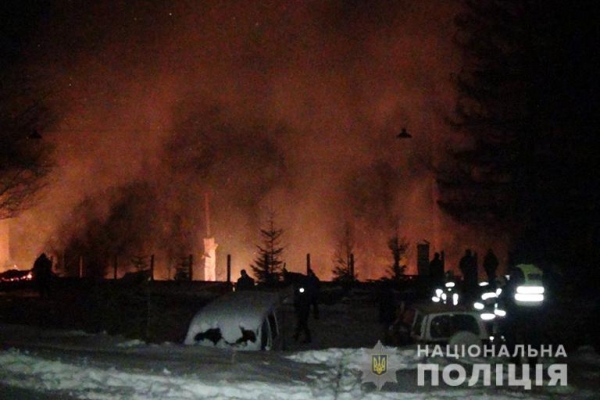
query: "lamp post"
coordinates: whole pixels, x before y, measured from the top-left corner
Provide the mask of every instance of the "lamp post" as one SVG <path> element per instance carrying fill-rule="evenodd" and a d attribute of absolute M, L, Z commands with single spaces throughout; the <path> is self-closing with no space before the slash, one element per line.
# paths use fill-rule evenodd
<path fill-rule="evenodd" d="M 42 137 L 38 130 L 34 129 L 28 136 L 28 139 L 37 140 L 41 140 L 42 138 Z"/>
<path fill-rule="evenodd" d="M 408 139 L 412 138 L 412 134 L 411 136 L 407 131 L 407 129 L 403 127 L 401 131 L 396 137 L 396 138 L 401 139 Z"/>
<path fill-rule="evenodd" d="M 433 167 L 434 163 L 434 142 L 433 133 L 428 137 L 429 147 L 427 150 L 428 157 L 426 163 L 426 168 L 430 169 L 430 180 L 429 195 L 431 203 L 431 245 L 436 249 L 440 247 L 440 244 L 438 240 L 438 232 L 439 214 L 437 209 L 436 198 L 437 198 L 436 191 L 435 171 Z M 397 139 L 404 140 L 413 138 L 413 136 L 409 133 L 404 126 L 396 136 Z"/>

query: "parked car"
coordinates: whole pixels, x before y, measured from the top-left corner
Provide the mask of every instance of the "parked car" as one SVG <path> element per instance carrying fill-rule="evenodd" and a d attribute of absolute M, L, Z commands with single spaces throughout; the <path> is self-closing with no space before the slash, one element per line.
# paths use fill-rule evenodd
<path fill-rule="evenodd" d="M 398 319 L 388 328 L 388 343 L 394 345 L 404 345 L 412 343 L 425 344 L 434 344 L 481 345 L 490 341 L 490 336 L 485 323 L 479 318 L 479 313 L 465 307 L 440 304 L 426 304 L 409 307 L 401 313 Z"/>
<path fill-rule="evenodd" d="M 250 291 L 243 291 L 230 293 L 218 298 L 201 309 L 193 318 L 189 326 L 184 343 L 186 345 L 197 345 L 224 348 L 233 348 L 241 350 L 275 350 L 282 349 L 283 343 L 283 338 L 281 320 L 281 300 L 279 294 L 270 292 Z"/>

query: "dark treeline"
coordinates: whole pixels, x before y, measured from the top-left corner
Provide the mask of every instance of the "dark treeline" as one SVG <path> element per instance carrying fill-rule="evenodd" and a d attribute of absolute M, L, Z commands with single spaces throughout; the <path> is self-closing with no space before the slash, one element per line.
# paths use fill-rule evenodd
<path fill-rule="evenodd" d="M 458 93 L 455 111 L 448 119 L 449 124 L 468 139 L 469 146 L 451 150 L 447 161 L 439 171 L 440 208 L 464 224 L 480 224 L 489 229 L 510 232 L 515 238 L 511 256 L 514 262 L 537 262 L 546 266 L 556 265 L 561 267 L 565 278 L 583 282 L 599 277 L 595 264 L 600 246 L 598 200 L 599 179 L 594 145 L 598 131 L 596 104 L 597 92 L 597 65 L 593 62 L 598 36 L 596 4 L 590 0 L 573 3 L 553 1 L 525 0 L 469 0 L 464 2 L 463 11 L 456 16 L 456 45 L 463 53 L 463 65 L 453 78 Z"/>

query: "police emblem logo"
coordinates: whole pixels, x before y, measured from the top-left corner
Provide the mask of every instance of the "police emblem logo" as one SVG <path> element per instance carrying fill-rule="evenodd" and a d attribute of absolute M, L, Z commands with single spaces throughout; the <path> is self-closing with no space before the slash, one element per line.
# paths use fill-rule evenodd
<path fill-rule="evenodd" d="M 379 340 L 373 349 L 364 349 L 364 355 L 365 367 L 362 371 L 362 382 L 365 383 L 371 382 L 375 384 L 379 391 L 384 386 L 386 382 L 390 382 L 397 383 L 396 373 L 398 368 L 393 365 L 393 357 L 390 357 L 386 348 L 382 344 Z"/>
<path fill-rule="evenodd" d="M 387 371 L 387 355 L 372 355 L 372 372 L 376 374 L 377 375 L 382 375 L 386 373 Z"/>

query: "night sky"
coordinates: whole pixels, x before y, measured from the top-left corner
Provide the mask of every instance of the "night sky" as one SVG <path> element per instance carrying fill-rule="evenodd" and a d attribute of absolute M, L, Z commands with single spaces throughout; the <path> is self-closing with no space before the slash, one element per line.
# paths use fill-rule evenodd
<path fill-rule="evenodd" d="M 449 77 L 460 67 L 460 57 L 452 42 L 453 20 L 461 2 L 436 0 L 328 1 L 98 1 L 14 1 L 0 5 L 3 22 L 0 44 L 2 68 L 19 65 L 51 89 L 50 103 L 58 121 L 42 133 L 45 140 L 54 144 L 59 165 L 41 202 L 11 226 L 11 252 L 16 262 L 29 263 L 42 250 L 62 249 L 76 240 L 85 241 L 92 229 L 113 237 L 129 236 L 130 240 L 119 244 L 126 251 L 157 254 L 159 270 L 178 254 L 199 253 L 206 230 L 204 195 L 210 194 L 211 230 L 220 246 L 218 264 L 223 271 L 225 254 L 233 254 L 234 274 L 253 260 L 260 230 L 273 210 L 276 224 L 284 230 L 285 259 L 290 270 L 302 271 L 306 253 L 311 253 L 314 268 L 321 277 L 329 277 L 333 255 L 347 223 L 353 225 L 358 279 L 380 278 L 392 261 L 386 242 L 397 231 L 410 241 L 409 272 L 415 272 L 416 243 L 430 241 L 434 251 L 445 250 L 452 268 L 466 247 L 482 252 L 492 245 L 505 263 L 511 236 L 457 224 L 433 207 L 436 192 L 431 168 L 449 145 L 461 144 L 443 120 L 452 111 L 456 94 Z M 574 77 L 589 72 L 583 28 L 581 40 L 562 38 L 578 59 L 578 68 L 565 64 L 563 76 Z M 562 99 L 588 93 L 588 83 L 581 79 L 564 86 Z M 575 100 L 565 105 L 588 117 L 593 106 Z M 414 138 L 402 141 L 395 137 L 405 126 Z M 577 11 L 569 17 L 572 24 L 583 12 Z"/>

